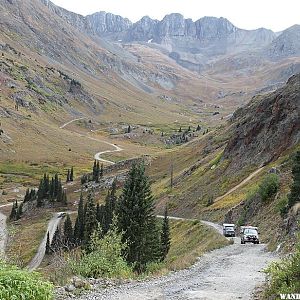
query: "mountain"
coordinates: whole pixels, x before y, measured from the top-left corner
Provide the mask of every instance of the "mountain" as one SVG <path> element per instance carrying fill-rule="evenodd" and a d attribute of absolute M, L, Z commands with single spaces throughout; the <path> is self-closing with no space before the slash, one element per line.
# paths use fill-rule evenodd
<path fill-rule="evenodd" d="M 300 55 L 300 25 L 295 25 L 285 30 L 275 39 L 272 42 L 268 47 L 266 51 L 267 56 L 273 59 L 281 59 L 285 57 L 298 56 Z"/>
<path fill-rule="evenodd" d="M 224 151 L 224 157 L 231 160 L 237 169 L 241 169 L 246 166 L 252 164 L 260 165 L 268 163 L 277 159 L 286 150 L 292 147 L 300 142 L 300 73 L 291 77 L 283 88 L 279 89 L 274 92 L 267 95 L 254 97 L 248 105 L 237 110 L 234 114 L 231 120 L 235 125 L 231 128 L 232 135 Z"/>

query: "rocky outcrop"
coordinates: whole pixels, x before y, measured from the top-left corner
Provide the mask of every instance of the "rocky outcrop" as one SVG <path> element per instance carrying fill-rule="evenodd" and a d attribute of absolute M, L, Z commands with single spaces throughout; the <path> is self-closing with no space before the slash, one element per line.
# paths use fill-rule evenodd
<path fill-rule="evenodd" d="M 274 59 L 285 58 L 283 57 L 299 56 L 300 54 L 300 25 L 295 25 L 283 31 L 277 38 L 273 40 L 269 47 L 266 50 L 266 55 L 271 58 Z"/>
<path fill-rule="evenodd" d="M 258 165 L 265 164 L 279 157 L 282 152 L 300 142 L 300 73 L 290 78 L 284 87 L 268 95 L 255 97 L 247 106 L 236 111 L 231 121 L 234 123 L 232 130 L 232 135 L 224 152 L 224 157 L 231 160 L 231 166 L 236 169 L 240 169 L 247 165 Z"/>

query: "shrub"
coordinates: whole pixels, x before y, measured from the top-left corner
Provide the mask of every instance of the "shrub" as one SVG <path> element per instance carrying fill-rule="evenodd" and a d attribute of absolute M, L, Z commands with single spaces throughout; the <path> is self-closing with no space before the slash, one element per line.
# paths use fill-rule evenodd
<path fill-rule="evenodd" d="M 283 259 L 281 261 L 272 263 L 265 271 L 268 275 L 269 279 L 267 287 L 265 294 L 266 298 L 283 293 L 281 294 L 294 293 L 300 293 L 300 273 L 299 269 L 300 261 L 300 242 L 299 240 L 297 245 L 295 253 L 291 256 Z"/>
<path fill-rule="evenodd" d="M 7 300 L 19 300 L 27 299 L 44 300 L 48 300 L 53 299 L 53 286 L 49 282 L 43 281 L 39 274 L 20 269 L 14 266 L 8 265 L 0 261 L 0 299 Z"/>
<path fill-rule="evenodd" d="M 276 209 L 279 214 L 280 212 L 281 217 L 285 217 L 283 216 L 286 215 L 288 211 L 288 198 L 286 197 L 284 197 L 280 199 L 276 206 Z"/>
<path fill-rule="evenodd" d="M 279 186 L 279 179 L 277 175 L 275 174 L 269 174 L 265 176 L 262 182 L 259 187 L 258 191 L 260 196 L 261 196 L 262 201 L 265 202 L 268 200 L 277 193 Z"/>
<path fill-rule="evenodd" d="M 107 278 L 117 277 L 118 278 L 126 278 L 131 277 L 132 273 L 132 269 L 128 266 L 126 262 L 122 256 L 122 252 L 127 248 L 126 244 L 122 243 L 122 234 L 118 233 L 114 225 L 101 240 L 99 237 L 99 230 L 94 232 L 91 239 L 91 253 L 85 253 L 80 257 L 70 259 L 70 265 L 72 270 L 74 274 L 80 275 L 84 277 L 89 277 L 98 278 L 102 277 Z"/>

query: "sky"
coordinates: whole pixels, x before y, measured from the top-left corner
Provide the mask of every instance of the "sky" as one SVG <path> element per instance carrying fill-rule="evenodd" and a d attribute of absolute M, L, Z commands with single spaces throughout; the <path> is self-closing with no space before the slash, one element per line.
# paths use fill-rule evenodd
<path fill-rule="evenodd" d="M 102 11 L 110 12 L 128 18 L 134 22 L 147 15 L 155 19 L 161 20 L 166 14 L 173 13 L 181 13 L 186 18 L 192 18 L 194 21 L 204 16 L 225 17 L 237 27 L 245 29 L 255 29 L 263 27 L 276 31 L 281 31 L 295 24 L 300 24 L 300 16 L 299 12 L 300 4 L 300 0 L 218 0 L 139 0 L 78 0 L 52 0 L 52 2 L 68 10 L 84 15 L 91 14 L 95 12 Z"/>

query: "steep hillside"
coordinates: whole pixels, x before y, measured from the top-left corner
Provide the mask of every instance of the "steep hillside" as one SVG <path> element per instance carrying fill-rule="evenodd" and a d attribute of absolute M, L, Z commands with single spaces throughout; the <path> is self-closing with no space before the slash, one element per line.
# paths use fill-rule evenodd
<path fill-rule="evenodd" d="M 249 104 L 237 111 L 227 125 L 220 128 L 183 148 L 175 150 L 169 154 L 169 160 L 165 157 L 161 157 L 153 162 L 153 177 L 160 175 L 158 171 L 164 167 L 163 180 L 157 180 L 155 185 L 160 201 L 158 206 L 160 207 L 168 203 L 173 213 L 178 215 L 193 216 L 223 221 L 228 211 L 246 201 L 256 191 L 262 180 L 272 167 L 276 167 L 289 160 L 289 155 L 299 148 L 300 135 L 300 74 L 290 78 L 285 86 L 270 94 L 255 97 Z M 282 196 L 288 192 L 289 171 L 287 167 L 282 174 L 281 184 Z M 173 188 L 170 188 L 170 168 L 173 164 L 174 171 Z M 234 220 L 236 222 L 240 216 L 242 210 L 238 210 Z M 255 222 L 264 220 L 261 215 Z M 276 210 L 273 202 L 272 211 Z"/>

